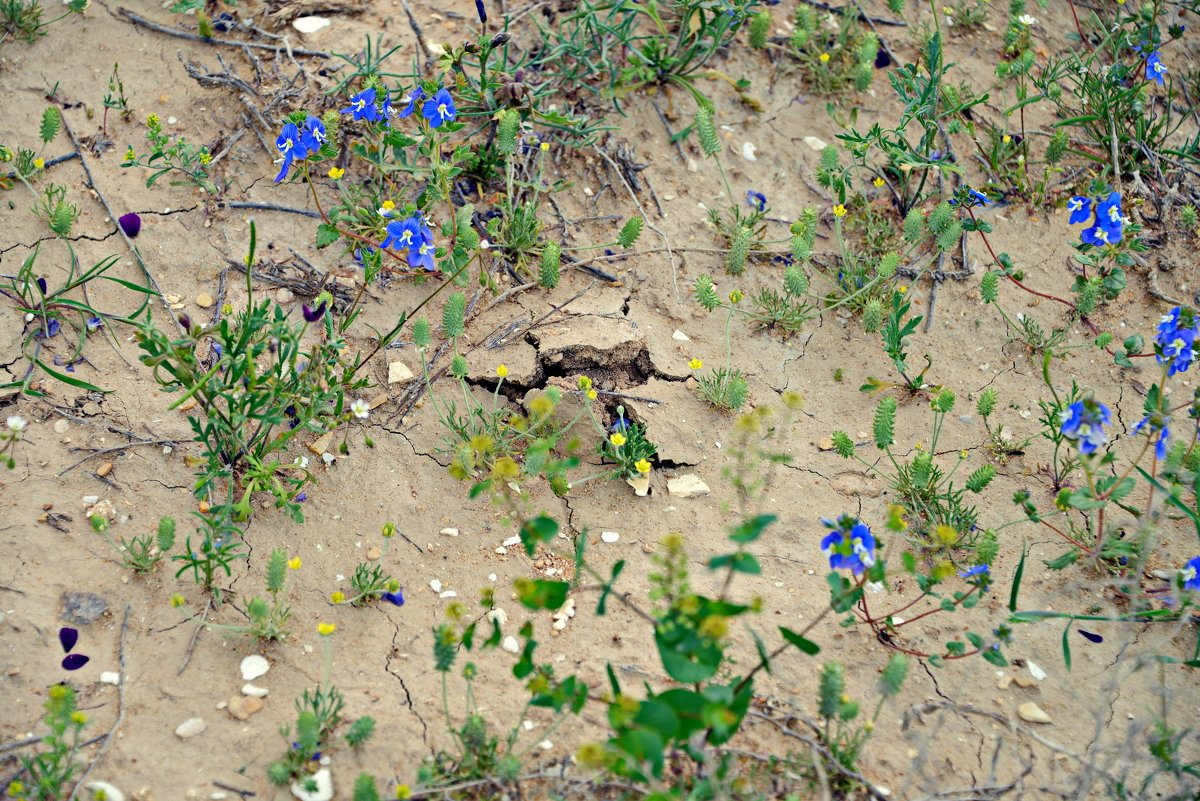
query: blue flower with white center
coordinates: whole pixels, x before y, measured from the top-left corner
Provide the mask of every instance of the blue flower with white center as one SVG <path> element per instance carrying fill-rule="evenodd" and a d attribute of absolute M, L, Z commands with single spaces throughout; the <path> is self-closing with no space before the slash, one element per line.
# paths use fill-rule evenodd
<path fill-rule="evenodd" d="M 986 195 L 974 189 L 966 188 L 965 193 L 966 207 L 981 207 L 993 203 Z M 953 206 L 959 205 L 959 199 L 953 198 L 948 202 Z"/>
<path fill-rule="evenodd" d="M 1096 224 L 1106 228 L 1108 232 L 1108 241 L 1117 242 L 1121 241 L 1123 227 L 1129 221 L 1121 213 L 1121 193 L 1113 191 L 1106 198 L 1098 202 L 1096 208 Z"/>
<path fill-rule="evenodd" d="M 860 575 L 875 564 L 875 540 L 868 526 L 855 518 L 843 516 L 835 523 L 829 519 L 821 518 L 822 525 L 833 530 L 821 541 L 822 554 L 829 558 L 831 569 L 849 569 L 855 576 Z"/>
<path fill-rule="evenodd" d="M 1197 556 L 1186 563 L 1185 567 L 1181 570 L 1179 576 L 1185 590 L 1200 591 L 1200 556 Z"/>
<path fill-rule="evenodd" d="M 47 339 L 52 338 L 59 333 L 61 326 L 60 321 L 54 317 L 50 317 L 46 322 L 44 327 L 39 329 L 35 334 L 36 338 Z"/>
<path fill-rule="evenodd" d="M 88 332 L 94 332 L 103 326 L 103 321 L 100 317 L 94 316 L 85 320 L 85 325 Z"/>
<path fill-rule="evenodd" d="M 401 220 L 395 220 L 388 223 L 386 227 L 386 237 L 380 246 L 386 249 L 398 249 L 413 248 L 421 243 L 420 217 L 414 216 Z"/>
<path fill-rule="evenodd" d="M 1086 222 L 1091 215 L 1092 199 L 1087 197 L 1075 196 L 1070 199 L 1067 208 L 1070 213 L 1069 224 L 1073 225 Z"/>
<path fill-rule="evenodd" d="M 397 606 L 404 606 L 405 600 L 401 590 L 397 590 L 396 592 L 385 592 L 381 595 L 381 599 L 389 602 Z"/>
<path fill-rule="evenodd" d="M 1156 50 L 1147 58 L 1145 72 L 1146 79 L 1154 81 L 1160 85 L 1164 85 L 1164 78 L 1167 68 L 1161 62 L 1161 57 L 1160 52 Z"/>
<path fill-rule="evenodd" d="M 762 212 L 766 210 L 767 200 L 763 193 L 752 190 L 748 190 L 746 194 L 746 198 L 749 205 L 757 211 Z"/>
<path fill-rule="evenodd" d="M 404 118 L 410 116 L 416 108 L 417 103 L 424 99 L 425 95 L 424 90 L 418 86 L 409 91 L 409 93 L 402 98 L 402 102 L 406 103 L 405 107 L 397 113 L 397 117 Z"/>
<path fill-rule="evenodd" d="M 318 151 L 323 143 L 327 142 L 327 135 L 325 126 L 319 118 L 309 115 L 305 121 L 303 129 L 300 133 L 300 143 L 305 150 L 312 152 Z"/>
<path fill-rule="evenodd" d="M 434 261 L 434 257 L 436 249 L 432 241 L 423 239 L 417 247 L 410 247 L 408 257 L 408 263 L 410 267 L 420 267 L 428 271 L 432 271 L 436 269 Z"/>
<path fill-rule="evenodd" d="M 351 114 L 354 120 L 378 121 L 382 117 L 376 103 L 377 91 L 373 88 L 368 88 L 351 98 L 351 105 L 339 112 L 343 114 Z"/>
<path fill-rule="evenodd" d="M 299 159 L 304 159 L 308 154 L 307 150 L 301 142 L 300 132 L 294 123 L 286 123 L 283 127 L 275 145 L 282 155 L 282 167 L 274 182 L 280 182 L 287 174 L 294 160 Z"/>
<path fill-rule="evenodd" d="M 456 116 L 456 109 L 452 97 L 446 89 L 442 88 L 431 98 L 424 103 L 422 109 L 422 114 L 430 123 L 431 127 L 436 128 L 447 122 L 453 121 Z"/>
<path fill-rule="evenodd" d="M 1134 432 L 1140 432 L 1144 429 L 1148 429 L 1148 435 L 1153 437 L 1156 431 L 1158 435 L 1155 445 L 1155 455 L 1158 460 L 1165 459 L 1167 452 L 1167 443 L 1169 436 L 1169 420 L 1157 413 L 1153 413 L 1146 416 L 1134 426 Z"/>
<path fill-rule="evenodd" d="M 1160 319 L 1155 340 L 1156 361 L 1161 364 L 1168 364 L 1168 377 L 1187 370 L 1196 359 L 1195 342 L 1200 330 L 1196 316 L 1190 309 L 1183 309 L 1177 307 Z"/>
<path fill-rule="evenodd" d="M 1061 432 L 1066 439 L 1073 441 L 1081 454 L 1088 455 L 1093 454 L 1108 441 L 1104 426 L 1111 424 L 1111 413 L 1105 405 L 1092 399 L 1074 402 L 1067 409 L 1060 413 Z"/>

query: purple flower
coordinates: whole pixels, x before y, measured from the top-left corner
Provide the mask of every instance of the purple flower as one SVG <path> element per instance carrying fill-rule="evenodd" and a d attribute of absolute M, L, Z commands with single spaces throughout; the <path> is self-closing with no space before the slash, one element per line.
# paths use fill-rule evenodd
<path fill-rule="evenodd" d="M 1160 52 L 1156 50 L 1147 58 L 1145 72 L 1145 79 L 1152 80 L 1159 84 L 1160 86 L 1164 84 L 1164 76 L 1168 69 L 1161 63 Z"/>
<path fill-rule="evenodd" d="M 61 325 L 57 318 L 51 317 L 45 321 L 45 326 L 34 335 L 38 338 L 47 339 L 52 338 L 59 333 Z"/>
<path fill-rule="evenodd" d="M 1067 207 L 1070 212 L 1069 224 L 1073 225 L 1086 222 L 1091 214 L 1092 199 L 1088 197 L 1076 196 L 1071 198 Z"/>
<path fill-rule="evenodd" d="M 1181 570 L 1179 576 L 1185 590 L 1200 591 L 1200 556 L 1197 556 L 1186 563 L 1185 567 Z"/>
<path fill-rule="evenodd" d="M 855 518 L 843 516 L 835 523 L 828 519 L 821 519 L 822 524 L 832 530 L 821 542 L 822 553 L 829 558 L 831 569 L 849 569 L 856 577 L 875 564 L 874 550 L 876 546 L 875 540 L 868 526 Z"/>
<path fill-rule="evenodd" d="M 61 647 L 66 655 L 61 663 L 62 668 L 69 671 L 74 671 L 84 666 L 90 659 L 87 655 L 70 653 L 78 641 L 78 630 L 67 627 L 61 627 L 58 634 Z"/>
<path fill-rule="evenodd" d="M 1103 642 L 1103 636 L 1098 634 L 1087 631 L 1081 629 L 1077 629 L 1080 635 L 1091 642 L 1095 643 L 1099 643 Z"/>
<path fill-rule="evenodd" d="M 456 109 L 451 95 L 445 88 L 441 88 L 435 95 L 424 103 L 422 107 L 422 114 L 430 123 L 431 127 L 436 128 L 447 122 L 453 121 L 456 117 Z"/>
<path fill-rule="evenodd" d="M 982 574 L 989 574 L 989 566 L 985 564 L 981 564 L 970 568 L 965 571 L 958 572 L 959 576 L 965 579 Z"/>
<path fill-rule="evenodd" d="M 140 216 L 137 213 L 131 212 L 121 216 L 118 220 L 120 226 L 125 235 L 131 239 L 136 238 L 140 232 L 141 224 Z"/>
<path fill-rule="evenodd" d="M 757 211 L 761 212 L 765 211 L 767 203 L 766 197 L 763 193 L 752 190 L 748 190 L 746 194 L 746 198 L 749 205 Z"/>
<path fill-rule="evenodd" d="M 1074 441 L 1080 453 L 1086 455 L 1095 453 L 1099 447 L 1107 443 L 1107 436 L 1102 427 L 1111 423 L 1111 413 L 1105 405 L 1092 399 L 1075 402 L 1060 413 L 1062 435 L 1067 439 Z"/>
<path fill-rule="evenodd" d="M 298 503 L 303 502 L 308 500 L 308 496 L 305 492 L 301 492 L 292 498 L 293 501 Z"/>
<path fill-rule="evenodd" d="M 327 302 L 323 300 L 315 309 L 311 309 L 307 304 L 302 304 L 302 313 L 306 322 L 311 323 L 316 323 L 324 316 L 327 306 Z"/>
<path fill-rule="evenodd" d="M 475 0 L 475 4 L 478 16 L 481 23 L 487 23 L 487 15 L 485 6 L 483 0 Z"/>
<path fill-rule="evenodd" d="M 396 592 L 384 592 L 381 596 L 382 600 L 387 601 L 397 606 L 404 606 L 405 600 L 401 590 L 397 590 Z"/>
<path fill-rule="evenodd" d="M 46 296 L 48 289 L 47 281 L 44 277 L 40 277 L 36 279 L 36 283 L 39 289 L 42 296 Z"/>

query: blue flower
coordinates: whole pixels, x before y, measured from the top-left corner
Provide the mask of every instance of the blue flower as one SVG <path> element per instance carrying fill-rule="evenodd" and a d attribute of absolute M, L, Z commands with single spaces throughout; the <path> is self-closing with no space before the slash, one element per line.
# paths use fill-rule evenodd
<path fill-rule="evenodd" d="M 982 207 L 993 202 L 984 194 L 974 189 L 968 188 L 965 190 L 968 202 L 966 204 L 967 207 Z M 959 205 L 958 200 L 953 198 L 948 202 L 953 206 Z"/>
<path fill-rule="evenodd" d="M 343 114 L 351 114 L 354 120 L 378 121 L 381 117 L 379 110 L 376 105 L 376 89 L 368 88 L 351 98 L 351 106 L 339 112 Z"/>
<path fill-rule="evenodd" d="M 856 577 L 875 564 L 874 550 L 876 546 L 875 540 L 868 526 L 855 518 L 844 516 L 836 522 L 822 518 L 821 523 L 832 530 L 821 542 L 822 553 L 829 558 L 831 569 L 849 569 Z"/>
<path fill-rule="evenodd" d="M 989 566 L 985 564 L 981 564 L 970 568 L 957 574 L 964 579 L 983 574 L 989 574 Z"/>
<path fill-rule="evenodd" d="M 1200 556 L 1197 556 L 1186 563 L 1185 567 L 1180 572 L 1180 576 L 1185 590 L 1200 591 Z"/>
<path fill-rule="evenodd" d="M 102 327 L 103 321 L 100 317 L 94 316 L 85 320 L 85 325 L 88 332 L 92 332 Z"/>
<path fill-rule="evenodd" d="M 1102 427 L 1111 423 L 1111 413 L 1105 405 L 1092 399 L 1074 402 L 1067 409 L 1060 413 L 1061 432 L 1066 439 L 1074 441 L 1081 454 L 1088 455 L 1096 452 L 1098 448 L 1107 442 L 1107 436 Z"/>
<path fill-rule="evenodd" d="M 310 115 L 306 119 L 300 137 L 300 143 L 306 151 L 316 152 L 327 139 L 326 128 L 320 119 L 314 116 Z"/>
<path fill-rule="evenodd" d="M 386 249 L 395 248 L 399 249 L 417 247 L 422 239 L 421 234 L 419 217 L 414 216 L 401 220 L 395 220 L 388 223 L 386 227 L 386 236 L 380 246 Z"/>
<path fill-rule="evenodd" d="M 413 88 L 401 101 L 407 103 L 403 110 L 397 113 L 397 117 L 404 118 L 410 116 L 414 111 L 416 106 L 425 96 L 424 90 L 419 86 Z"/>
<path fill-rule="evenodd" d="M 1141 432 L 1145 427 L 1149 429 L 1148 434 L 1152 437 L 1157 431 L 1158 435 L 1155 445 L 1155 455 L 1158 460 L 1165 459 L 1167 452 L 1167 443 L 1169 436 L 1169 421 L 1158 414 L 1149 414 L 1134 426 L 1134 432 Z"/>
<path fill-rule="evenodd" d="M 746 194 L 746 198 L 749 205 L 757 211 L 762 212 L 766 210 L 767 200 L 763 193 L 752 190 L 748 190 Z"/>
<path fill-rule="evenodd" d="M 323 300 L 315 309 L 311 309 L 307 304 L 302 304 L 302 313 L 306 322 L 311 323 L 316 323 L 324 316 L 327 306 L 327 301 Z"/>
<path fill-rule="evenodd" d="M 60 330 L 60 321 L 52 316 L 46 321 L 45 326 L 35 333 L 36 338 L 48 339 L 56 336 Z"/>
<path fill-rule="evenodd" d="M 402 591 L 398 590 L 395 592 L 384 592 L 381 596 L 382 600 L 387 601 L 397 606 L 404 606 L 405 600 Z"/>
<path fill-rule="evenodd" d="M 1161 63 L 1160 52 L 1156 50 L 1147 58 L 1145 72 L 1145 79 L 1152 80 L 1159 84 L 1160 86 L 1164 84 L 1164 76 L 1168 69 Z"/>
<path fill-rule="evenodd" d="M 1069 220 L 1069 224 L 1073 225 L 1085 222 L 1089 219 L 1091 213 L 1092 199 L 1088 197 L 1077 196 L 1071 198 L 1068 204 L 1068 209 L 1071 213 Z"/>
<path fill-rule="evenodd" d="M 1194 312 L 1177 307 L 1161 318 L 1157 330 L 1155 349 L 1156 359 L 1160 364 L 1169 364 L 1168 377 L 1187 370 L 1197 357 L 1194 345 L 1199 332 Z"/>
<path fill-rule="evenodd" d="M 410 247 L 408 255 L 408 263 L 410 267 L 421 267 L 427 271 L 432 271 L 436 269 L 434 261 L 434 257 L 436 249 L 433 243 L 428 239 L 423 239 L 420 244 L 415 247 Z"/>
<path fill-rule="evenodd" d="M 1111 243 L 1119 242 L 1122 237 L 1123 226 L 1129 220 L 1121 215 L 1121 193 L 1113 191 L 1107 197 L 1096 204 L 1096 225 L 1101 226 L 1107 231 L 1107 241 Z"/>
<path fill-rule="evenodd" d="M 141 224 L 140 216 L 136 212 L 131 212 L 121 216 L 118 220 L 120 226 L 125 235 L 131 239 L 136 238 L 140 232 Z"/>
<path fill-rule="evenodd" d="M 281 169 L 274 182 L 280 182 L 287 174 L 292 164 L 295 159 L 303 159 L 308 155 L 307 150 L 302 143 L 300 133 L 295 123 L 285 123 L 276 142 L 277 149 L 281 152 L 283 160 Z"/>
<path fill-rule="evenodd" d="M 452 97 L 446 89 L 442 88 L 431 98 L 424 103 L 422 109 L 422 115 L 428 120 L 433 128 L 438 128 L 443 124 L 454 120 L 456 116 L 456 109 Z"/>

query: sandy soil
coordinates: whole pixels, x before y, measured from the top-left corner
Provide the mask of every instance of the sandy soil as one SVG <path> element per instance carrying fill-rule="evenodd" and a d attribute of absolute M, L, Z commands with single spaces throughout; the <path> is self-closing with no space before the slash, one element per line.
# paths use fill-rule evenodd
<path fill-rule="evenodd" d="M 190 531 L 192 430 L 137 360 L 131 332 L 120 328 L 111 344 L 94 338 L 77 375 L 111 392 L 95 395 L 48 380 L 45 398 L 6 397 L 0 410 L 32 421 L 15 468 L 0 477 L 0 741 L 36 736 L 47 687 L 65 678 L 78 688 L 93 738 L 121 723 L 93 774 L 145 799 L 229 798 L 214 782 L 273 798 L 263 770 L 287 746 L 277 729 L 295 720 L 291 700 L 323 678 L 318 620 L 338 623 L 331 671 L 352 716 L 371 714 L 379 733 L 364 749 L 332 754 L 341 799 L 362 769 L 389 783 L 412 782 L 421 759 L 448 743 L 430 634 L 448 602 L 428 587 L 435 578 L 479 615 L 478 591 L 494 586 L 513 630 L 532 619 L 544 661 L 602 687 L 606 661 L 631 685 L 666 686 L 648 631 L 619 604 L 597 619 L 592 594 L 579 594 L 577 615 L 561 633 L 510 598 L 511 581 L 561 563 L 496 549 L 515 532 L 488 500 L 475 500 L 444 468 L 443 437 L 430 403 L 400 414 L 384 360 L 373 364 L 373 378 L 392 399 L 348 434 L 349 450 L 308 491 L 303 525 L 264 507 L 245 533 L 250 555 L 222 585 L 234 601 L 219 607 L 166 567 L 146 578 L 131 578 L 105 540 L 87 527 L 86 495 L 113 502 L 116 537 L 150 532 L 163 514 Z M 312 209 L 302 184 L 272 185 L 273 132 L 252 119 L 251 104 L 273 125 L 298 102 L 325 109 L 337 60 L 262 54 L 264 98 L 189 78 L 187 62 L 255 78 L 246 54 L 137 27 L 112 4 L 97 3 L 35 44 L 7 43 L 0 55 L 0 142 L 31 143 L 50 88 L 77 138 L 101 134 L 102 98 L 113 62 L 119 62 L 135 122 L 108 115 L 107 145 L 82 151 L 96 184 L 89 188 L 79 158 L 54 166 L 48 174 L 81 208 L 74 247 L 85 265 L 119 253 L 121 278 L 143 279 L 96 194 L 118 214 L 137 210 L 145 223 L 137 244 L 161 290 L 197 320 L 217 311 L 194 304 L 201 292 L 244 306 L 240 275 L 227 266 L 244 252 L 251 214 L 258 224 L 263 267 L 304 258 L 319 272 L 347 270 L 350 262 L 312 246 L 314 220 L 293 214 L 230 208 L 229 201 Z M 722 292 L 779 280 L 763 265 L 736 280 L 721 274 L 721 255 L 687 250 L 717 245 L 702 208 L 725 202 L 716 168 L 689 143 L 676 152 L 648 95 L 632 97 L 604 147 L 625 143 L 648 167 L 639 201 L 652 225 L 638 246 L 676 249 L 607 262 L 614 284 L 571 270 L 555 290 L 523 292 L 482 312 L 470 324 L 471 368 L 480 377 L 506 362 L 516 387 L 542 387 L 588 344 L 606 360 L 595 369 L 600 388 L 657 400 L 626 402 L 661 450 L 649 497 L 638 498 L 622 483 L 587 485 L 562 500 L 534 485 L 530 507 L 557 516 L 572 537 L 584 536 L 600 569 L 625 558 L 624 590 L 645 596 L 650 550 L 668 531 L 685 534 L 699 590 L 717 589 L 703 562 L 723 550 L 734 494 L 722 476 L 733 421 L 704 406 L 687 388 L 687 359 L 722 360 L 724 317 L 705 314 L 686 293 L 697 274 L 713 273 Z M 972 660 L 937 669 L 915 663 L 900 698 L 886 709 L 861 765 L 865 776 L 900 799 L 974 788 L 959 797 L 1088 797 L 1098 770 L 1138 777 L 1150 769 L 1146 749 L 1130 749 L 1162 708 L 1196 708 L 1196 671 L 1141 662 L 1149 654 L 1188 658 L 1195 631 L 1098 624 L 1104 643 L 1073 642 L 1073 670 L 1060 658 L 1061 622 L 1020 626 L 1006 671 Z M 890 376 L 889 360 L 858 322 L 828 315 L 788 340 L 735 323 L 733 350 L 750 379 L 752 404 L 773 404 L 785 388 L 803 393 L 807 403 L 786 444 L 793 459 L 764 492 L 779 521 L 758 545 L 764 574 L 734 594 L 763 599 L 756 630 L 804 626 L 828 601 L 817 517 L 852 513 L 882 529 L 891 489 L 816 444 L 839 428 L 866 441 L 873 407 L 857 389 L 868 376 Z M 972 240 L 966 280 L 938 283 L 931 327 L 915 335 L 911 352 L 935 358 L 928 378 L 955 391 L 961 401 L 941 440 L 946 451 L 969 450 L 972 469 L 984 463 L 985 431 L 970 402 L 987 386 L 1001 393 L 996 419 L 1020 439 L 1037 431 L 1040 366 L 1007 338 L 1004 323 L 978 296 L 983 250 Z M 805 205 L 832 206 L 811 178 L 819 156 L 803 138 L 835 139 L 824 103 L 759 54 L 739 45 L 719 65 L 729 75 L 750 77 L 761 114 L 739 103 L 728 85 L 711 81 L 734 191 L 762 190 L 779 220 L 793 220 Z M 1030 548 L 1021 607 L 1065 611 L 1117 608 L 1094 577 L 1077 568 L 1053 574 L 1041 564 L 1062 548 L 1030 523 L 1003 530 L 997 592 L 969 616 L 949 617 L 922 632 L 918 647 L 999 623 L 1021 548 Z M 1169 305 L 1147 291 L 1189 300 L 1195 289 L 1194 237 L 1152 223 L 1156 244 L 1124 293 L 1093 318 L 1104 331 L 1149 334 Z M 573 182 L 546 211 L 551 235 L 576 246 L 609 240 L 612 223 L 570 220 L 639 211 L 600 157 L 583 151 L 557 154 L 552 173 Z M 995 239 L 1041 291 L 1066 296 L 1072 283 L 1070 231 L 1063 212 L 1000 205 L 985 212 Z M 183 187 L 145 187 L 143 173 L 118 166 L 126 146 L 143 144 L 145 115 L 154 112 L 175 132 L 223 153 L 214 172 L 230 186 L 215 203 Z M 380 32 L 402 66 L 419 51 L 403 2 L 379 0 L 308 38 L 261 18 L 261 3 L 239 2 L 239 14 L 285 34 L 293 47 L 348 53 Z M 244 621 L 244 598 L 261 592 L 266 553 L 277 546 L 304 560 L 290 587 L 295 637 L 270 646 L 214 627 Z M 1055 381 L 1088 387 L 1113 408 L 1121 433 L 1136 423 L 1152 367 L 1123 370 L 1085 348 L 1055 364 Z M 336 608 L 327 599 L 374 545 L 389 520 L 412 542 L 394 540 L 383 562 L 407 589 L 404 607 Z M 20 184 L 5 195 L 0 273 L 12 274 L 40 241 L 39 272 L 63 271 L 67 253 L 35 219 Z M 863 631 L 831 622 L 814 632 L 826 659 L 844 662 L 853 695 L 868 701 L 889 650 Z M 1020 488 L 1049 503 L 1044 442 L 1005 462 L 978 508 L 982 526 L 1018 517 L 1009 500 Z M 568 759 L 580 743 L 604 734 L 604 716 L 593 708 L 548 735 L 545 710 L 526 711 L 520 746 L 536 764 Z M 814 711 L 818 661 L 789 651 L 760 686 L 764 709 Z M 476 655 L 481 711 L 503 731 L 522 722 L 521 690 L 509 673 L 511 654 Z M 96 592 L 108 611 L 79 630 L 89 665 L 69 676 L 58 668 L 65 594 Z M 356 340 L 365 344 L 366 324 L 385 329 L 428 290 L 397 280 L 372 290 Z M 953 35 L 947 47 L 964 80 L 988 87 L 999 34 Z M 259 652 L 271 662 L 264 708 L 243 722 L 221 707 L 241 693 L 240 660 Z M 414 3 L 413 13 L 429 41 L 469 36 L 470 2 Z M 1072 346 L 1091 338 L 1057 307 L 1005 286 L 1003 301 L 1049 328 L 1070 325 Z M 761 718 L 752 718 L 736 746 L 762 754 L 783 754 L 800 744 Z M 929 409 L 915 401 L 901 406 L 897 429 L 904 450 L 928 438 Z M 1065 48 L 1068 11 L 1053 2 L 1036 30 L 1045 52 Z M 1159 567 L 1177 566 L 1196 549 L 1183 522 L 1169 521 Z M 860 121 L 896 113 L 883 75 L 861 99 Z M 512 323 L 533 323 L 582 290 L 584 294 L 522 338 L 497 346 L 488 335 Z M 713 489 L 707 497 L 680 499 L 667 495 L 666 480 L 695 473 Z M 97 284 L 88 290 L 96 307 L 124 314 L 134 308 L 124 292 Z M 0 351 L 15 350 L 21 319 L 7 304 L 0 314 Z M 270 109 L 265 98 L 302 67 L 302 93 Z M 184 22 L 156 4 L 133 2 L 130 10 L 170 27 Z M 1021 724 L 1015 710 L 1029 700 L 1050 714 L 1051 725 Z M 884 28 L 889 44 L 902 58 L 913 54 L 906 29 Z M 732 635 L 741 663 L 753 660 L 753 640 L 743 627 Z M 184 741 L 174 729 L 193 716 L 205 719 L 207 731 Z M 929 315 L 931 283 L 913 286 L 914 310 Z M 0 779 L 14 773 L 16 749 L 0 752 Z M 460 717 L 463 684 L 453 677 L 450 707 Z M 418 368 L 409 345 L 385 353 Z M 55 156 L 75 150 L 64 134 L 49 149 Z M 122 688 L 100 682 L 101 672 L 120 670 Z M 781 33 L 792 6 L 773 7 Z M 889 586 L 893 598 L 912 598 L 913 587 Z M 1153 217 L 1156 198 L 1148 191 L 1140 211 Z M 753 163 L 740 156 L 747 140 L 758 148 Z M 173 592 L 188 598 L 182 610 L 167 604 Z M 1191 734 L 1182 747 L 1195 758 L 1200 748 Z M 1030 682 L 1030 661 L 1049 675 Z"/>

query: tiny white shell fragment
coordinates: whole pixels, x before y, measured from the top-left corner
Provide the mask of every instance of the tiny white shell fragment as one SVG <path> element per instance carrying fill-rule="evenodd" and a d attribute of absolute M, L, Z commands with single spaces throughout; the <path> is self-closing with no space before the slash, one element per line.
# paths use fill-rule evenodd
<path fill-rule="evenodd" d="M 303 34 L 311 34 L 316 32 L 331 25 L 330 19 L 317 16 L 307 16 L 298 18 L 292 21 L 292 25 L 296 30 Z"/>
<path fill-rule="evenodd" d="M 742 144 L 742 156 L 748 161 L 754 162 L 758 160 L 756 155 L 757 147 L 751 142 L 748 141 Z"/>
<path fill-rule="evenodd" d="M 99 678 L 99 682 L 102 683 L 114 685 L 119 685 L 120 681 L 120 673 L 113 671 L 105 671 L 100 674 Z"/>
<path fill-rule="evenodd" d="M 803 142 L 815 151 L 823 151 L 828 146 L 826 142 L 815 136 L 805 136 Z"/>
<path fill-rule="evenodd" d="M 450 590 L 445 590 L 439 594 L 439 598 L 450 598 L 457 597 L 456 591 Z"/>
<path fill-rule="evenodd" d="M 515 546 L 521 544 L 521 539 L 519 535 L 514 535 L 503 541 L 502 546 Z"/>
<path fill-rule="evenodd" d="M 502 645 L 503 650 L 507 651 L 514 654 L 518 653 L 521 649 L 517 640 L 514 636 L 510 635 L 504 638 Z"/>
<path fill-rule="evenodd" d="M 1047 673 L 1035 663 L 1029 660 L 1025 660 L 1031 674 L 1036 680 L 1041 681 L 1047 678 Z"/>
<path fill-rule="evenodd" d="M 454 537 L 458 537 L 460 534 L 460 530 L 457 528 L 448 528 L 450 527 L 442 529 L 439 533 L 442 535 Z"/>
<path fill-rule="evenodd" d="M 260 655 L 255 654 L 245 657 L 242 661 L 240 667 L 242 678 L 246 681 L 251 681 L 266 674 L 270 668 L 270 664 L 265 658 Z"/>
<path fill-rule="evenodd" d="M 430 589 L 435 593 L 441 593 L 443 586 L 440 580 L 434 579 L 429 582 Z"/>
<path fill-rule="evenodd" d="M 259 687 L 248 683 L 242 686 L 241 691 L 243 695 L 248 696 L 261 698 L 267 696 L 270 691 L 266 688 Z"/>
<path fill-rule="evenodd" d="M 618 541 L 620 537 L 619 532 L 607 531 L 601 532 L 601 540 L 606 543 L 614 543 Z"/>
<path fill-rule="evenodd" d="M 1036 704 L 1032 702 L 1028 702 L 1021 704 L 1018 708 L 1018 714 L 1021 719 L 1029 722 L 1050 724 L 1052 720 L 1049 715 Z"/>

